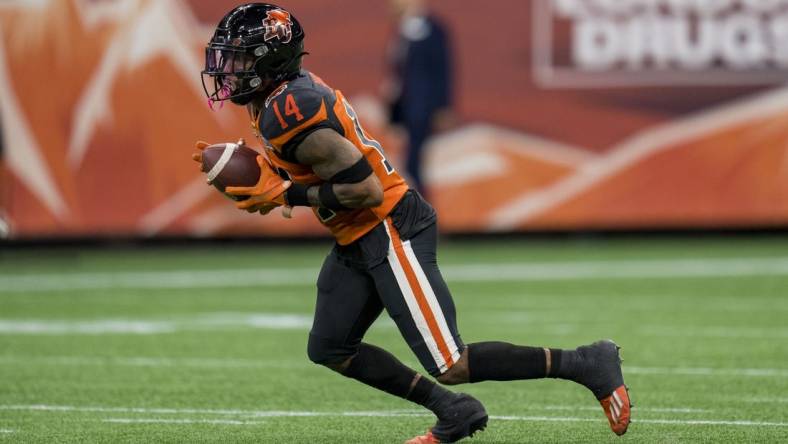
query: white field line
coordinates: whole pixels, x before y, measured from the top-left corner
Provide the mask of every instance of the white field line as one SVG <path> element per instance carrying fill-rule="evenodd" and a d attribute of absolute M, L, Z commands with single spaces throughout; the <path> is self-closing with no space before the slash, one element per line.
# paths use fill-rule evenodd
<path fill-rule="evenodd" d="M 633 419 L 631 423 L 645 424 L 694 425 L 746 426 L 769 427 L 788 427 L 788 423 L 780 422 L 769 422 L 734 420 L 682 420 L 660 419 Z M 119 423 L 130 423 L 195 424 L 199 423 L 212 424 L 241 425 L 253 425 L 265 423 L 261 421 L 213 420 L 144 418 L 137 419 L 127 418 L 112 418 L 103 420 L 104 422 Z M 491 415 L 489 419 L 508 421 L 541 422 L 601 422 L 600 419 L 573 417 L 527 416 L 501 416 Z M 310 415 L 281 415 L 285 417 L 298 416 L 312 416 L 335 417 L 343 416 L 374 417 L 429 416 L 425 414 L 413 415 L 409 414 L 394 414 L 383 412 L 379 414 L 372 412 L 360 412 L 363 414 L 356 414 L 352 412 L 317 414 L 310 414 L 318 412 L 302 412 Z"/>
<path fill-rule="evenodd" d="M 593 279 L 674 278 L 788 275 L 788 257 L 769 258 L 727 258 L 659 259 L 524 263 L 457 265 L 447 265 L 440 267 L 447 281 L 458 282 L 514 281 L 543 281 Z M 0 275 L 0 292 L 42 292 L 66 290 L 114 289 L 129 288 L 141 289 L 152 288 L 158 289 L 275 286 L 313 286 L 319 270 L 312 268 L 287 268 L 280 269 L 177 270 L 167 271 L 68 273 L 35 274 L 27 275 Z"/>
<path fill-rule="evenodd" d="M 784 403 L 788 403 L 788 397 L 752 397 L 748 398 L 741 399 L 745 402 L 750 403 L 770 403 L 774 404 L 775 403 L 779 404 Z"/>
<path fill-rule="evenodd" d="M 684 420 L 662 419 L 645 419 L 635 418 L 630 421 L 634 424 L 660 424 L 683 425 L 709 425 L 732 426 L 774 427 L 788 427 L 788 422 L 769 422 L 738 420 L 706 420 L 694 419 Z M 492 415 L 491 419 L 515 421 L 550 422 L 596 422 L 600 421 L 599 419 L 572 417 L 525 416 L 496 416 Z"/>
<path fill-rule="evenodd" d="M 714 411 L 709 409 L 687 408 L 655 407 L 641 407 L 638 403 L 638 407 L 633 407 L 638 412 L 661 413 L 711 413 Z M 539 406 L 533 405 L 535 406 L 529 406 L 517 407 L 522 409 L 531 410 L 562 411 L 600 411 L 600 406 L 570 406 L 552 405 Z"/>
<path fill-rule="evenodd" d="M 696 327 L 676 326 L 645 326 L 638 329 L 638 333 L 642 335 L 664 337 L 680 337 L 684 338 L 691 337 L 723 338 L 730 339 L 774 338 L 788 338 L 788 328 L 768 327 L 723 327 L 719 326 L 713 327 Z"/>
<path fill-rule="evenodd" d="M 208 424 L 231 425 L 256 425 L 264 423 L 263 421 L 250 421 L 228 420 L 217 420 L 195 419 L 174 419 L 152 418 L 110 418 L 101 420 L 104 422 L 111 423 L 117 423 L 132 424 L 136 423 L 149 424 Z"/>
<path fill-rule="evenodd" d="M 0 356 L 0 365 L 7 364 L 41 365 L 98 366 L 161 367 L 186 367 L 227 369 L 260 368 L 290 369 L 305 368 L 311 368 L 314 364 L 306 360 L 296 361 L 267 361 L 237 358 L 179 358 L 157 357 L 81 357 L 59 356 L 38 357 Z"/>
<path fill-rule="evenodd" d="M 67 335 L 131 334 L 138 335 L 165 334 L 186 331 L 236 331 L 246 329 L 293 330 L 308 330 L 312 324 L 311 314 L 261 313 L 214 313 L 191 316 L 184 316 L 169 320 L 108 318 L 86 319 L 6 319 L 0 318 L 0 335 Z M 779 339 L 788 338 L 788 329 L 771 327 L 724 327 L 720 326 L 694 327 L 663 325 L 652 325 L 636 329 L 638 335 L 670 338 L 675 337 L 700 337 L 751 340 L 752 338 L 765 339 Z M 500 315 L 489 315 L 480 319 L 489 324 L 516 323 L 519 329 L 523 331 L 535 330 L 553 335 L 569 335 L 578 331 L 579 326 L 575 324 L 552 323 L 550 317 L 542 315 L 537 312 L 510 312 Z M 376 323 L 377 328 L 394 328 L 395 324 L 389 317 L 381 317 Z M 541 317 L 537 323 L 535 317 Z"/>
<path fill-rule="evenodd" d="M 15 433 L 15 430 L 13 429 L 0 429 L 0 433 L 3 434 L 8 434 Z"/>
<path fill-rule="evenodd" d="M 312 324 L 311 314 L 265 313 L 238 313 L 218 312 L 187 316 L 181 316 L 170 320 L 109 318 L 85 319 L 0 319 L 0 334 L 33 335 L 53 335 L 76 334 L 88 335 L 107 334 L 136 334 L 141 335 L 175 333 L 181 331 L 229 330 L 234 331 L 241 329 L 308 330 Z M 652 325 L 639 328 L 636 333 L 646 336 L 671 337 L 701 337 L 735 339 L 770 338 L 779 339 L 788 337 L 788 329 L 771 327 L 727 327 L 721 326 L 693 327 L 666 325 Z M 554 335 L 566 335 L 574 333 L 578 330 L 578 326 L 574 324 L 553 323 L 550 318 L 536 311 L 510 311 L 504 314 L 488 315 L 482 320 L 499 324 L 507 322 L 516 323 L 521 330 L 536 330 Z M 380 328 L 394 328 L 395 324 L 387 317 L 382 317 L 375 324 Z"/>
<path fill-rule="evenodd" d="M 0 334 L 52 334 L 56 335 L 67 334 L 103 334 L 112 333 L 135 334 L 153 334 L 172 333 L 176 331 L 175 325 L 171 322 L 163 321 L 110 320 L 63 321 L 59 320 L 18 320 L 0 319 Z"/>
<path fill-rule="evenodd" d="M 33 404 L 35 405 L 0 405 L 0 410 L 17 411 L 75 412 L 82 413 L 117 413 L 187 415 L 207 415 L 232 416 L 254 418 L 281 417 L 307 417 L 330 416 L 368 417 L 413 416 L 428 416 L 429 412 L 414 410 L 372 411 L 337 412 L 291 411 L 269 410 L 264 411 L 258 410 L 222 409 L 203 409 L 187 408 L 183 409 L 165 408 L 106 407 L 94 406 L 78 406 Z"/>
<path fill-rule="evenodd" d="M 364 411 L 336 413 L 314 412 L 242 410 L 232 409 L 198 409 L 190 408 L 184 409 L 162 408 L 99 407 L 95 406 L 80 407 L 76 406 L 50 405 L 40 405 L 0 405 L 0 410 L 39 411 L 79 412 L 98 413 L 124 413 L 147 414 L 188 414 L 249 417 L 308 416 L 323 416 L 336 414 L 343 416 L 422 416 L 428 414 L 421 410 Z M 600 411 L 599 406 L 544 405 L 528 405 L 521 408 L 531 410 L 562 411 Z M 670 413 L 711 413 L 713 410 L 686 408 L 658 408 L 638 407 L 637 412 Z"/>
<path fill-rule="evenodd" d="M 167 320 L 103 318 L 84 320 L 42 319 L 0 319 L 0 334 L 106 334 L 110 333 L 121 334 L 161 334 L 187 330 L 222 330 L 244 328 L 284 330 L 290 329 L 301 330 L 309 329 L 312 324 L 312 315 L 280 313 L 231 313 L 219 312 Z"/>
<path fill-rule="evenodd" d="M 624 371 L 628 374 L 636 374 L 647 375 L 651 374 L 658 375 L 704 376 L 726 376 L 749 377 L 788 377 L 788 369 L 758 368 L 677 368 L 651 367 L 635 367 L 625 366 Z"/>
<path fill-rule="evenodd" d="M 297 417 L 400 417 L 431 416 L 429 412 L 411 411 L 367 411 L 345 412 L 289 411 L 267 411 L 188 409 L 157 409 L 114 407 L 88 407 L 33 405 L 0 405 L 0 410 L 50 411 L 65 412 L 131 413 L 158 414 L 206 414 L 235 415 L 258 418 Z M 788 422 L 751 421 L 747 420 L 689 419 L 684 420 L 664 419 L 634 419 L 632 423 L 688 425 L 713 425 L 736 426 L 777 427 L 788 427 Z M 490 419 L 497 420 L 543 422 L 598 422 L 602 419 L 574 417 L 491 415 Z M 167 422 L 177 423 L 204 422 L 208 423 L 212 420 L 200 419 L 179 419 L 145 418 L 134 419 L 126 418 L 111 418 L 106 421 L 121 422 L 154 422 L 158 423 Z M 220 423 L 246 425 L 248 421 L 226 421 Z"/>
<path fill-rule="evenodd" d="M 106 357 L 52 356 L 43 357 L 9 356 L 0 355 L 0 365 L 7 364 L 35 364 L 50 365 L 103 366 L 110 365 L 140 367 L 188 367 L 230 369 L 245 368 L 265 368 L 286 369 L 311 368 L 315 365 L 305 360 L 299 361 L 260 360 L 236 358 L 179 358 L 157 357 Z M 624 373 L 632 375 L 661 375 L 698 376 L 706 377 L 710 376 L 761 377 L 788 377 L 788 369 L 764 368 L 729 368 L 683 367 L 674 368 L 666 367 L 648 367 L 630 366 L 624 365 Z"/>
<path fill-rule="evenodd" d="M 545 263 L 495 264 L 459 265 L 441 267 L 447 279 L 451 281 L 492 281 L 509 280 L 513 281 L 546 280 L 610 279 L 654 278 L 707 277 L 742 276 L 788 275 L 788 257 L 779 258 L 679 259 L 657 259 L 622 261 L 588 261 Z"/>

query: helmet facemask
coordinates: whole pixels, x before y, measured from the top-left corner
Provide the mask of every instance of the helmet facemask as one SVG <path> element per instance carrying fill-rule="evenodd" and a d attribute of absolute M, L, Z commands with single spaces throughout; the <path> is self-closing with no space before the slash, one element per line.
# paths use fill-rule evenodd
<path fill-rule="evenodd" d="M 212 109 L 214 103 L 229 100 L 238 105 L 245 105 L 252 100 L 254 92 L 264 89 L 267 83 L 258 73 L 255 69 L 259 62 L 269 51 L 267 45 L 259 45 L 254 48 L 216 43 L 210 43 L 206 49 L 206 55 L 205 68 L 202 74 L 203 87 L 208 98 L 209 105 Z"/>

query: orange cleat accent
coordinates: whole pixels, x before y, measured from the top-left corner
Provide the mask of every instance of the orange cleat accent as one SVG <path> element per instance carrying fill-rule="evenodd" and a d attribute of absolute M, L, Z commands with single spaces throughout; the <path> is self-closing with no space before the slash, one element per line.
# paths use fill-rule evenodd
<path fill-rule="evenodd" d="M 600 403 L 609 421 L 610 427 L 615 434 L 620 436 L 626 433 L 630 420 L 630 415 L 631 405 L 626 386 L 622 385 L 613 391 L 611 395 L 600 400 Z"/>
<path fill-rule="evenodd" d="M 405 442 L 404 444 L 440 444 L 440 442 L 432 433 L 429 429 L 425 435 L 417 436 Z"/>

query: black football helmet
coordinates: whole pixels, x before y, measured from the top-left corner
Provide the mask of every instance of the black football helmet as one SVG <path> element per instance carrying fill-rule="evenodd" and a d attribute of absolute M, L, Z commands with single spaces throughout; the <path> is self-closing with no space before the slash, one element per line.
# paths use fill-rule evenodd
<path fill-rule="evenodd" d="M 263 3 L 250 3 L 236 7 L 222 18 L 206 48 L 205 68 L 202 72 L 202 83 L 210 103 L 227 100 L 239 105 L 244 105 L 250 102 L 257 92 L 265 94 L 273 90 L 278 84 L 299 73 L 301 66 L 301 57 L 306 54 L 303 50 L 304 31 L 298 21 L 286 10 L 276 5 Z"/>

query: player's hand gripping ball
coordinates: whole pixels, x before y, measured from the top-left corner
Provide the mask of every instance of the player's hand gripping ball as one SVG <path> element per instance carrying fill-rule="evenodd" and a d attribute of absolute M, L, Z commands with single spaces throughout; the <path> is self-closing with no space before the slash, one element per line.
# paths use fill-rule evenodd
<path fill-rule="evenodd" d="M 266 158 L 254 150 L 244 145 L 243 138 L 237 143 L 223 143 L 210 145 L 205 142 L 196 142 L 197 152 L 193 154 L 192 158 L 201 164 L 201 170 L 208 175 L 208 183 L 213 185 L 220 191 L 232 199 L 238 201 L 236 206 L 249 212 L 259 212 L 264 215 L 277 207 L 285 204 L 284 192 L 292 182 L 283 180 L 275 171 Z"/>

